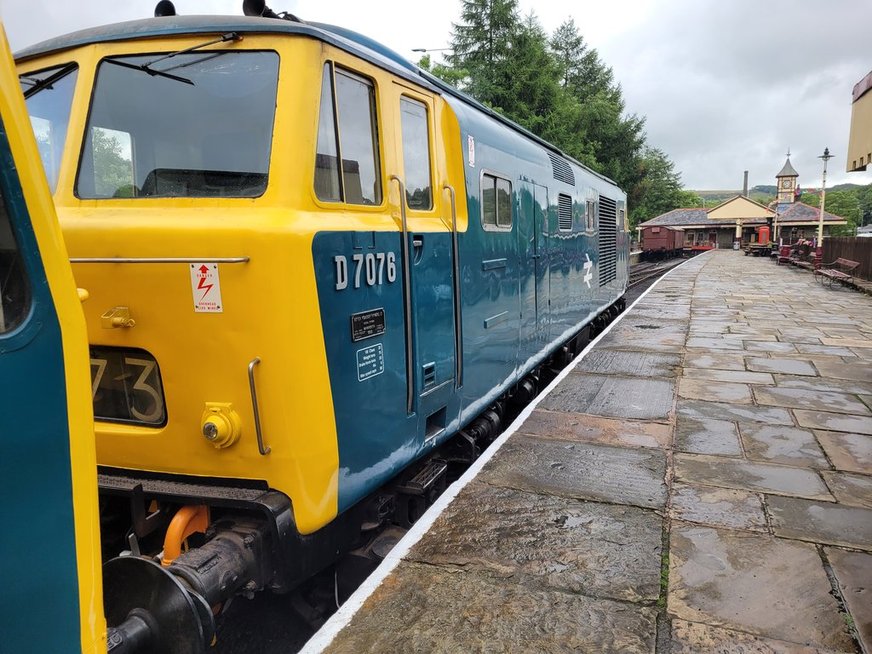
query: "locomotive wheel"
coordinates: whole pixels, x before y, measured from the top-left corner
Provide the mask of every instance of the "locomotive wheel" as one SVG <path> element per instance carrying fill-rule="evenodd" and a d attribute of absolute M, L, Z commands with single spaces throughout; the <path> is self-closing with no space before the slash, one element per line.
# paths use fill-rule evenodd
<path fill-rule="evenodd" d="M 158 628 L 152 632 L 148 648 L 140 650 L 145 654 L 203 654 L 211 642 L 215 631 L 212 611 L 203 598 L 185 588 L 176 576 L 152 561 L 134 556 L 124 556 L 109 560 L 103 567 L 104 610 L 108 626 L 117 627 L 123 623 L 134 609 L 145 610 Z"/>

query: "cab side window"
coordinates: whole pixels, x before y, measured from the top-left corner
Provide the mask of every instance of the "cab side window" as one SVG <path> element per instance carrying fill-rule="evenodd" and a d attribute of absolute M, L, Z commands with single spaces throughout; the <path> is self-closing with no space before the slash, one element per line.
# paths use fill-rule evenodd
<path fill-rule="evenodd" d="M 432 195 L 427 106 L 422 103 L 404 96 L 400 101 L 404 170 L 407 206 L 411 209 L 428 210 L 432 208 Z"/>
<path fill-rule="evenodd" d="M 368 205 L 381 205 L 382 195 L 374 87 L 371 81 L 347 71 L 336 68 L 329 62 L 323 68 L 321 103 L 319 121 L 314 185 L 317 197 L 324 201 Z"/>
<path fill-rule="evenodd" d="M 30 289 L 24 268 L 23 261 L 15 240 L 4 196 L 5 190 L 0 186 L 0 335 L 13 330 L 23 322 L 29 310 L 31 302 L 30 295 Z"/>
<path fill-rule="evenodd" d="M 510 230 L 512 226 L 512 186 L 510 180 L 487 173 L 483 173 L 481 179 L 481 192 L 482 224 L 486 230 Z"/>

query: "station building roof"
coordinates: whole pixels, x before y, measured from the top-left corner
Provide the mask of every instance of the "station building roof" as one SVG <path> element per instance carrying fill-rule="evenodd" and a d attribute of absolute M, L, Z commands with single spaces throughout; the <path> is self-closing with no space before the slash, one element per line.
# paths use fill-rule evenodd
<path fill-rule="evenodd" d="M 639 224 L 638 227 L 661 226 L 697 228 L 703 227 L 726 228 L 734 228 L 739 220 L 744 225 L 764 224 L 775 218 L 775 212 L 743 196 L 737 196 L 711 209 L 699 208 L 678 208 Z M 801 202 L 793 202 L 787 210 L 778 213 L 778 224 L 818 224 L 820 213 L 819 209 Z M 824 223 L 834 225 L 847 224 L 847 219 L 824 211 Z M 724 212 L 728 205 L 732 205 L 739 211 Z"/>

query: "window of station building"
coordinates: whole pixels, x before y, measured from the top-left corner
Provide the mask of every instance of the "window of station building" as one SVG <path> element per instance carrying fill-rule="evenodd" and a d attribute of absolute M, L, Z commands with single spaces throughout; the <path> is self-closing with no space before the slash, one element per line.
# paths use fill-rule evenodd
<path fill-rule="evenodd" d="M 428 210 L 432 207 L 431 165 L 427 108 L 425 104 L 404 96 L 400 100 L 406 202 L 409 209 Z"/>
<path fill-rule="evenodd" d="M 508 180 L 483 172 L 481 181 L 482 223 L 485 229 L 496 230 L 509 230 L 512 226 L 512 185 Z"/>
<path fill-rule="evenodd" d="M 26 101 L 27 108 L 41 158 L 50 189 L 54 192 L 57 184 L 60 162 L 66 138 L 73 94 L 76 83 L 78 68 L 77 64 L 71 63 L 31 73 L 26 73 L 19 76 L 20 85 Z"/>
<path fill-rule="evenodd" d="M 0 187 L 0 335 L 13 330 L 24 322 L 30 308 L 31 300 L 30 291 L 23 260 L 15 240 L 4 196 L 5 190 Z"/>
<path fill-rule="evenodd" d="M 323 68 L 322 87 L 314 184 L 317 198 L 330 202 L 343 202 L 351 204 L 376 205 L 381 204 L 382 194 L 375 105 L 375 91 L 371 81 L 344 70 L 334 67 L 328 62 Z"/>

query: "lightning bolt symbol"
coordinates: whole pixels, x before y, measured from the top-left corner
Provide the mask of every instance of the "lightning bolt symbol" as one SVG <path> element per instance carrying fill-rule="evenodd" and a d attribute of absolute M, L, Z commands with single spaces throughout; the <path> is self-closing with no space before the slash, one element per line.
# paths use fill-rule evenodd
<path fill-rule="evenodd" d="M 201 301 L 206 297 L 214 285 L 215 284 L 207 284 L 206 281 L 207 278 L 204 276 L 199 279 L 197 289 L 205 291 L 201 297 Z"/>

